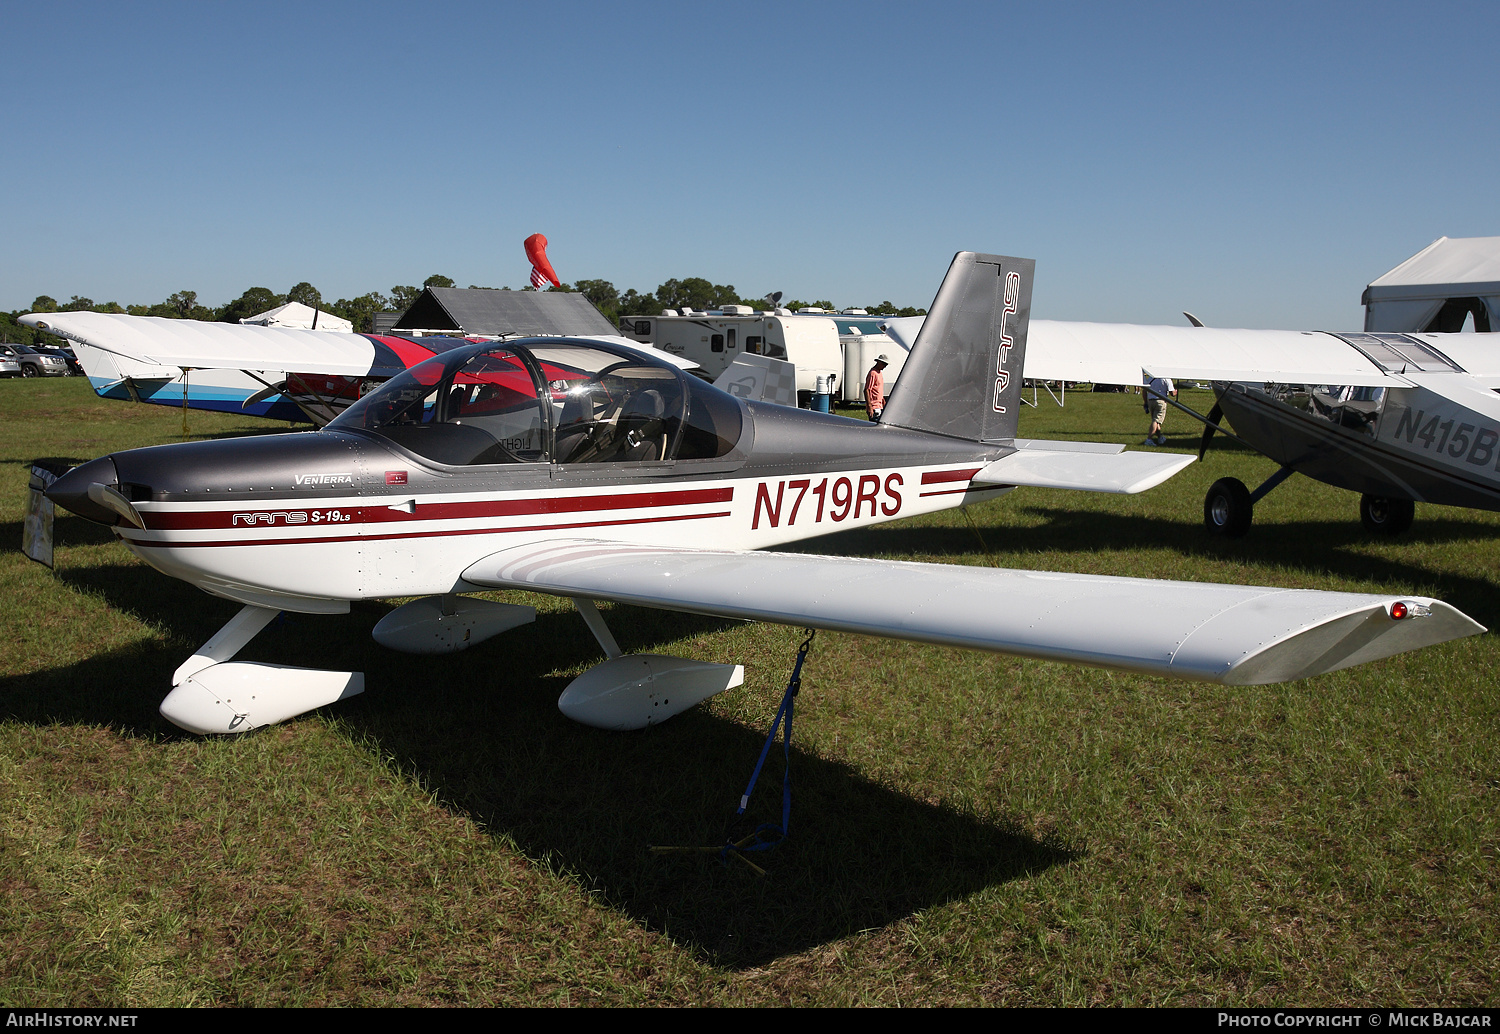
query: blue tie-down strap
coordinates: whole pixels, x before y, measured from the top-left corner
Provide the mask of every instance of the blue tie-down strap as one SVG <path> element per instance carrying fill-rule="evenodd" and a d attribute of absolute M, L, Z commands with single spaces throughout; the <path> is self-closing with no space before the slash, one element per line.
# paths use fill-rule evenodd
<path fill-rule="evenodd" d="M 764 823 L 743 839 L 726 843 L 720 852 L 720 858 L 727 862 L 730 857 L 754 851 L 770 850 L 789 836 L 791 803 L 790 753 L 795 699 L 800 689 L 800 674 L 807 654 L 817 630 L 809 629 L 806 637 L 799 648 L 794 669 L 746 789 L 740 800 L 736 816 L 742 816 L 747 809 L 757 781 L 776 738 L 778 729 L 784 729 L 782 739 L 785 760 L 781 824 Z M 747 858 L 740 859 L 758 870 Z"/>

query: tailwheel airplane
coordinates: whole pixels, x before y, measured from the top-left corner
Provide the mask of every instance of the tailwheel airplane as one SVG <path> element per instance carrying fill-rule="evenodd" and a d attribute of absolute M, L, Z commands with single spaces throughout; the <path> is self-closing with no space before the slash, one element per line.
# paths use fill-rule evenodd
<path fill-rule="evenodd" d="M 279 612 L 345 614 L 352 600 L 419 597 L 388 612 L 373 632 L 390 649 L 433 654 L 465 649 L 535 618 L 533 609 L 469 596 L 487 590 L 528 590 L 570 598 L 607 658 L 571 682 L 558 701 L 565 715 L 599 728 L 630 729 L 655 724 L 743 681 L 741 666 L 622 652 L 595 604 L 605 600 L 728 618 L 765 620 L 1237 685 L 1303 678 L 1484 631 L 1464 614 L 1436 599 L 1159 581 L 764 552 L 809 537 L 991 499 L 1024 485 L 1135 493 L 1159 483 L 1192 461 L 1190 456 L 1122 451 L 1122 447 L 1016 438 L 1034 262 L 967 252 L 955 256 L 879 424 L 737 399 L 652 354 L 607 341 L 548 338 L 464 344 L 404 371 L 352 404 L 321 431 L 162 446 L 115 453 L 76 467 L 53 483 L 46 495 L 80 516 L 109 525 L 132 552 L 163 573 L 245 606 L 177 670 L 161 712 L 196 733 L 242 733 L 364 691 L 364 676 L 232 659 Z"/>
<path fill-rule="evenodd" d="M 420 343 L 407 338 L 278 327 L 249 326 L 85 311 L 26 314 L 21 322 L 64 339 L 73 348 L 95 392 L 103 398 L 325 425 L 347 406 L 389 378 L 446 349 L 470 343 L 463 338 L 430 338 Z"/>
<path fill-rule="evenodd" d="M 421 338 L 231 324 L 83 311 L 25 314 L 19 321 L 64 339 L 74 350 L 97 395 L 109 399 L 248 415 L 325 426 L 351 404 L 390 378 L 445 351 L 487 339 L 428 335 Z M 602 339 L 636 346 L 622 336 Z M 666 360 L 691 367 L 697 364 L 673 357 Z"/>

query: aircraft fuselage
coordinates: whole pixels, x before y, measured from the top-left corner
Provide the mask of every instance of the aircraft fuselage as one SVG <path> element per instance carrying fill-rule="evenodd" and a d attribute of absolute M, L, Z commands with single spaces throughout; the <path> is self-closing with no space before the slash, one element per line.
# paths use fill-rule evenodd
<path fill-rule="evenodd" d="M 168 445 L 113 454 L 75 469 L 49 493 L 71 510 L 110 523 L 131 552 L 162 572 L 234 600 L 292 610 L 324 612 L 329 601 L 478 591 L 460 577 L 479 555 L 558 536 L 607 538 L 620 542 L 727 549 L 761 549 L 1003 495 L 1005 488 L 969 489 L 974 473 L 1010 448 L 961 441 L 776 406 L 748 404 L 740 454 L 705 460 L 575 465 L 541 462 L 455 468 L 434 464 L 378 435 L 334 430 Z M 96 483 L 114 487 L 130 501 L 145 525 L 140 529 L 87 499 L 88 486 Z"/>
<path fill-rule="evenodd" d="M 1285 385 L 1215 384 L 1217 399 L 1235 432 L 1251 446 L 1277 462 L 1331 485 L 1374 496 L 1500 511 L 1500 404 L 1474 391 L 1473 408 L 1443 389 L 1441 374 L 1422 377 L 1440 383 L 1369 389 L 1311 386 L 1311 390 L 1297 390 Z"/>

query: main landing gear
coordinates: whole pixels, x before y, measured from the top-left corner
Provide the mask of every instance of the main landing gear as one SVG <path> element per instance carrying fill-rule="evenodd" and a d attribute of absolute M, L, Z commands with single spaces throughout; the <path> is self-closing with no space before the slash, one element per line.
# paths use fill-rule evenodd
<path fill-rule="evenodd" d="M 1230 538 L 1240 538 L 1248 532 L 1253 518 L 1253 506 L 1248 488 L 1239 479 L 1227 477 L 1218 480 L 1211 487 L 1204 500 L 1204 522 L 1209 531 Z"/>
<path fill-rule="evenodd" d="M 1229 538 L 1243 537 L 1248 531 L 1252 522 L 1254 504 L 1294 473 L 1291 466 L 1282 466 L 1279 470 L 1252 492 L 1238 479 L 1230 477 L 1220 479 L 1211 486 L 1204 503 L 1204 523 L 1210 532 Z"/>
<path fill-rule="evenodd" d="M 264 663 L 233 662 L 233 657 L 282 612 L 276 607 L 247 605 L 173 674 L 173 688 L 161 705 L 161 714 L 179 727 L 198 734 L 240 733 L 273 724 L 365 691 L 363 672 L 335 672 Z M 564 715 L 589 726 L 614 730 L 638 729 L 662 722 L 709 697 L 743 684 L 743 667 L 655 655 L 624 655 L 591 599 L 572 600 L 608 658 L 573 680 L 557 700 Z M 416 599 L 388 613 L 373 629 L 373 637 L 382 645 L 406 653 L 431 655 L 456 652 L 535 619 L 535 608 L 447 594 Z M 348 613 L 347 601 L 328 601 L 323 613 Z"/>
<path fill-rule="evenodd" d="M 1210 532 L 1228 538 L 1242 538 L 1248 531 L 1252 522 L 1254 505 L 1294 472 L 1290 466 L 1283 466 L 1252 493 L 1241 480 L 1231 477 L 1219 479 L 1211 486 L 1204 500 L 1204 524 Z M 1411 500 L 1373 496 L 1366 494 L 1361 497 L 1360 512 L 1362 525 L 1370 532 L 1390 536 L 1402 534 L 1410 528 L 1414 518 L 1414 504 Z"/>
<path fill-rule="evenodd" d="M 1403 499 L 1378 497 L 1366 494 L 1361 497 L 1360 510 L 1361 522 L 1368 532 L 1391 536 L 1400 535 L 1409 529 L 1414 519 L 1414 502 Z"/>

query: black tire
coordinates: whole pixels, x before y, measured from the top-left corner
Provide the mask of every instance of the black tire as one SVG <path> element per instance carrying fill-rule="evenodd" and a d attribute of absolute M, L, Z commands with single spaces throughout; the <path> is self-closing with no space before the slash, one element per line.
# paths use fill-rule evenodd
<path fill-rule="evenodd" d="M 1366 530 L 1378 534 L 1390 536 L 1400 535 L 1410 528 L 1414 519 L 1414 504 L 1411 500 L 1372 496 L 1367 494 L 1362 496 L 1360 506 L 1361 521 Z"/>
<path fill-rule="evenodd" d="M 29 364 L 23 364 L 21 368 L 21 373 L 22 377 L 32 377 L 37 376 L 38 372 L 36 368 Z"/>
<path fill-rule="evenodd" d="M 1253 505 L 1250 500 L 1250 493 L 1244 483 L 1234 477 L 1218 479 L 1211 487 L 1204 500 L 1204 522 L 1209 532 L 1229 538 L 1243 537 L 1249 530 L 1253 516 Z"/>

